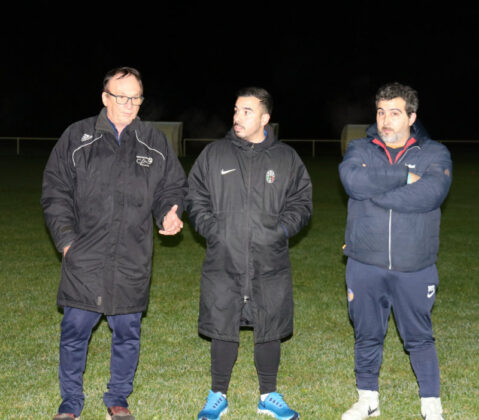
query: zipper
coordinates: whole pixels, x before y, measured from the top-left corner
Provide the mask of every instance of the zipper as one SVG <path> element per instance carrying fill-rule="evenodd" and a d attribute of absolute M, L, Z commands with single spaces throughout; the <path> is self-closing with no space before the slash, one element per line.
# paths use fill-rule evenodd
<path fill-rule="evenodd" d="M 388 243 L 388 258 L 389 264 L 388 266 L 389 270 L 392 270 L 392 209 L 389 209 L 389 219 L 388 236 L 389 234 Z M 409 151 L 413 149 L 418 148 L 420 151 L 421 147 L 420 146 L 416 144 L 404 150 L 404 152 L 397 161 L 394 162 L 394 164 L 397 164 L 401 162 Z"/>
<path fill-rule="evenodd" d="M 247 187 L 247 196 L 246 219 L 247 226 L 246 233 L 247 231 L 246 252 L 246 278 L 244 294 L 243 299 L 243 303 L 246 304 L 250 298 L 248 295 L 249 291 L 249 262 L 250 240 L 249 236 L 250 228 L 249 230 L 250 219 L 249 215 L 250 211 L 250 205 L 251 183 L 252 161 L 253 160 L 254 144 L 251 144 L 249 151 L 250 155 L 249 160 L 248 174 Z"/>
<path fill-rule="evenodd" d="M 399 159 L 398 159 L 393 162 L 389 153 L 386 147 L 378 140 L 374 138 L 373 143 L 383 148 L 384 152 L 385 152 L 390 164 L 393 165 L 399 163 L 411 149 L 416 148 L 421 149 L 419 145 L 415 144 L 408 147 L 407 143 L 404 147 L 403 151 L 398 155 Z M 390 271 L 392 268 L 392 249 L 391 251 L 392 245 L 392 209 L 389 209 L 388 235 L 388 267 Z M 417 141 L 413 137 L 412 140 Z"/>
<path fill-rule="evenodd" d="M 389 233 L 388 244 L 388 254 L 389 265 L 388 267 L 390 271 L 392 268 L 392 262 L 391 249 L 391 245 L 392 239 L 391 241 L 392 235 L 391 236 L 392 224 L 392 209 L 390 209 L 389 212 L 389 224 L 388 231 L 389 229 L 388 235 Z"/>
<path fill-rule="evenodd" d="M 413 149 L 418 148 L 420 151 L 421 149 L 422 148 L 418 145 L 415 145 L 405 150 L 405 152 L 401 155 L 399 160 L 396 162 L 394 163 L 400 163 L 409 151 Z"/>

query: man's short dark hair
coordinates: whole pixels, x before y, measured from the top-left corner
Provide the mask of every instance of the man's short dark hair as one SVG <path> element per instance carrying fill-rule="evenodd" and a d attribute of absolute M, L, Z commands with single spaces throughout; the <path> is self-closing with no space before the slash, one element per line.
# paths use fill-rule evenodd
<path fill-rule="evenodd" d="M 142 91 L 143 91 L 143 86 L 140 73 L 137 69 L 130 67 L 118 67 L 111 70 L 107 72 L 104 78 L 103 83 L 103 89 L 106 90 L 106 87 L 110 80 L 119 74 L 119 78 L 123 78 L 131 75 L 135 77 L 139 83 Z"/>
<path fill-rule="evenodd" d="M 405 100 L 406 104 L 406 111 L 409 116 L 413 113 L 416 113 L 419 105 L 418 95 L 417 91 L 409 86 L 401 84 L 396 82 L 386 84 L 379 88 L 376 94 L 375 104 L 377 108 L 379 101 L 384 100 L 388 101 L 393 99 L 399 97 Z"/>
<path fill-rule="evenodd" d="M 251 86 L 253 87 L 248 87 L 240 89 L 237 94 L 237 97 L 256 97 L 265 108 L 268 114 L 271 115 L 273 110 L 273 101 L 272 97 L 268 91 L 263 88 L 257 87 Z"/>

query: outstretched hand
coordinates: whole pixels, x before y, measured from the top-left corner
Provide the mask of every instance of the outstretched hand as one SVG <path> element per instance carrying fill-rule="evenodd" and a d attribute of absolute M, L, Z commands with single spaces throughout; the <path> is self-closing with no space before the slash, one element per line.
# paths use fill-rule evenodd
<path fill-rule="evenodd" d="M 158 231 L 161 235 L 174 235 L 181 231 L 183 227 L 183 223 L 177 214 L 178 205 L 173 205 L 170 210 L 164 217 L 163 222 L 163 229 Z"/>

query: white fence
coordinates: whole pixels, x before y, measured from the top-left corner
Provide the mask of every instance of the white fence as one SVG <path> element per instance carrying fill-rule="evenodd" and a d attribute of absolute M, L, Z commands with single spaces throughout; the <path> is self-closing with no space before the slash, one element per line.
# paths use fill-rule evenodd
<path fill-rule="evenodd" d="M 317 146 L 323 144 L 328 144 L 337 143 L 340 150 L 343 155 L 345 151 L 348 143 L 352 138 L 362 137 L 357 135 L 357 133 L 353 133 L 354 129 L 347 132 L 349 135 L 345 135 L 340 139 L 280 139 L 280 141 L 287 143 L 310 143 L 311 149 L 311 156 L 316 156 L 317 152 Z M 175 133 L 166 132 L 165 134 L 171 143 L 174 150 L 178 156 L 185 156 L 187 153 L 187 143 L 206 143 L 218 140 L 214 138 L 181 138 L 180 127 L 176 126 L 173 130 Z M 21 155 L 21 146 L 22 142 L 33 141 L 48 141 L 53 142 L 59 139 L 55 137 L 18 137 L 13 136 L 9 137 L 0 137 L 0 141 L 14 141 L 16 144 L 16 154 Z M 440 142 L 451 145 L 455 144 L 468 145 L 479 145 L 479 140 L 437 140 Z M 346 133 L 344 130 L 342 134 Z"/>
<path fill-rule="evenodd" d="M 339 143 L 342 141 L 339 139 L 280 139 L 280 141 L 287 143 L 311 143 L 311 153 L 313 157 L 316 155 L 316 145 L 323 143 Z M 202 138 L 183 138 L 183 144 L 182 148 L 186 156 L 186 147 L 187 143 L 204 142 L 202 143 L 212 142 L 218 139 Z"/>
<path fill-rule="evenodd" d="M 177 154 L 179 156 L 185 156 L 187 143 L 199 142 L 200 143 L 206 143 L 218 140 L 211 138 L 182 138 L 178 135 L 181 134 L 181 127 L 176 127 L 169 130 L 164 130 L 164 127 L 157 127 L 163 131 L 172 145 L 173 149 Z M 316 145 L 323 143 L 340 143 L 341 139 L 281 139 L 281 141 L 288 143 L 311 143 L 311 152 L 312 156 L 316 156 Z M 27 141 L 56 141 L 59 139 L 55 137 L 0 137 L 0 140 L 8 140 L 16 142 L 16 154 L 21 155 L 21 143 Z"/>
<path fill-rule="evenodd" d="M 16 154 L 20 156 L 20 148 L 21 142 L 26 141 L 56 141 L 59 139 L 55 137 L 15 137 L 11 136 L 13 137 L 0 137 L 0 141 L 7 140 L 15 141 L 16 143 Z"/>

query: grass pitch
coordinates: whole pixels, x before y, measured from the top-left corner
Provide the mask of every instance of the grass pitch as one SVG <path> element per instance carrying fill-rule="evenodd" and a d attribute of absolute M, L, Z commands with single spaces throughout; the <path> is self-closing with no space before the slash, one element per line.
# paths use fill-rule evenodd
<path fill-rule="evenodd" d="M 60 402 L 58 382 L 58 349 L 61 315 L 55 304 L 61 261 L 45 229 L 40 205 L 41 179 L 46 157 L 0 157 L 0 294 L 2 301 L 0 308 L 0 419 L 47 419 L 53 417 Z M 353 331 L 348 319 L 344 280 L 345 262 L 341 252 L 345 224 L 347 199 L 339 182 L 337 167 L 341 157 L 330 155 L 304 159 L 312 177 L 314 186 L 314 214 L 309 227 L 291 241 L 291 257 L 293 270 L 295 301 L 295 336 L 282 345 L 282 358 L 278 381 L 278 391 L 284 394 L 287 402 L 307 420 L 336 419 L 356 400 L 353 366 Z M 137 419 L 194 419 L 203 405 L 210 386 L 209 365 L 209 343 L 197 336 L 197 322 L 200 272 L 205 250 L 204 242 L 193 231 L 185 216 L 185 229 L 177 238 L 156 237 L 149 309 L 143 318 L 141 354 L 133 393 L 129 399 L 131 409 Z M 440 285 L 433 314 L 442 378 L 442 398 L 446 419 L 479 419 L 479 373 L 477 352 L 479 331 L 478 251 L 479 247 L 479 166 L 474 155 L 453 155 L 454 165 L 453 186 L 443 209 L 439 263 Z M 420 419 L 420 407 L 416 380 L 391 319 L 380 379 L 381 419 Z M 102 320 L 92 335 L 84 381 L 86 400 L 82 420 L 103 419 L 105 411 L 102 400 L 109 374 L 110 333 L 106 321 Z M 240 349 L 228 396 L 230 410 L 225 419 L 257 419 L 258 384 L 253 359 L 252 333 L 244 330 L 241 334 Z M 188 172 L 194 159 L 185 157 L 182 162 Z"/>

